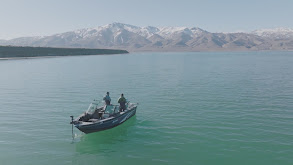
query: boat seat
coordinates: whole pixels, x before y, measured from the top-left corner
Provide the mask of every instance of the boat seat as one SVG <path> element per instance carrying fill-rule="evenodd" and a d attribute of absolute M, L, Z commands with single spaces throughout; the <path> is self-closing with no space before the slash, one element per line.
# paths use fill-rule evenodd
<path fill-rule="evenodd" d="M 92 115 L 93 120 L 94 119 L 98 119 L 99 117 L 99 112 L 95 111 Z"/>

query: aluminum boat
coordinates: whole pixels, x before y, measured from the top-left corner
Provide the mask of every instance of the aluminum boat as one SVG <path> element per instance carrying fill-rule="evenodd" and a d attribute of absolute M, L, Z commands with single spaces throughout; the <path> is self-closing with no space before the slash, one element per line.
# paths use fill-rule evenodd
<path fill-rule="evenodd" d="M 136 111 L 138 103 L 131 103 L 127 102 L 126 105 L 126 110 L 122 111 L 121 113 L 119 105 L 99 105 L 99 101 L 95 100 L 90 104 L 90 105 L 87 111 L 85 112 L 75 119 L 71 115 L 72 120 L 70 124 L 72 124 L 81 131 L 85 133 L 89 133 L 96 132 L 112 128 L 121 124 L 136 114 Z"/>

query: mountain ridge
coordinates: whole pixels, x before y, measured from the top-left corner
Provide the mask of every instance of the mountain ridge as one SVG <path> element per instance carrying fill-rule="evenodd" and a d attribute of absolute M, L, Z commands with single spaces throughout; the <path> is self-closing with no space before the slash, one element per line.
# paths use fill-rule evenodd
<path fill-rule="evenodd" d="M 253 31 L 248 33 L 244 32 L 230 33 L 212 33 L 197 27 L 153 27 L 155 26 L 140 27 L 132 25 L 114 22 L 114 23 L 92 28 L 86 28 L 47 36 L 25 37 L 17 38 L 9 40 L 0 40 L 0 45 L 34 46 L 57 47 L 80 48 L 120 49 L 125 49 L 131 51 L 241 51 L 274 50 L 293 50 L 293 29 L 287 28 L 263 29 Z"/>

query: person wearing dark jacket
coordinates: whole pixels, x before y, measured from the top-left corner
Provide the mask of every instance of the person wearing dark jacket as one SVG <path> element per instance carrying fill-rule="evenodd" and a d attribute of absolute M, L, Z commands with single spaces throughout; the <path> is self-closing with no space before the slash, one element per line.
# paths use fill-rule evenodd
<path fill-rule="evenodd" d="M 126 100 L 123 94 L 121 94 L 121 96 L 118 100 L 119 105 L 120 103 L 120 112 L 124 111 L 126 109 L 126 105 L 124 104 L 126 104 Z"/>

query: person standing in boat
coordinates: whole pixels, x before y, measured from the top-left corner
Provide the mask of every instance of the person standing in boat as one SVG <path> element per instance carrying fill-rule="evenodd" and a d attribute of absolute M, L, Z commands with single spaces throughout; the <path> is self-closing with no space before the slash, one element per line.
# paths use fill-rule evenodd
<path fill-rule="evenodd" d="M 118 102 L 120 105 L 120 112 L 124 111 L 126 109 L 126 105 L 124 104 L 126 104 L 126 100 L 123 94 L 122 93 L 119 99 L 118 98 Z"/>
<path fill-rule="evenodd" d="M 111 99 L 109 95 L 109 93 L 108 91 L 103 99 L 104 100 L 106 105 L 110 105 Z"/>

